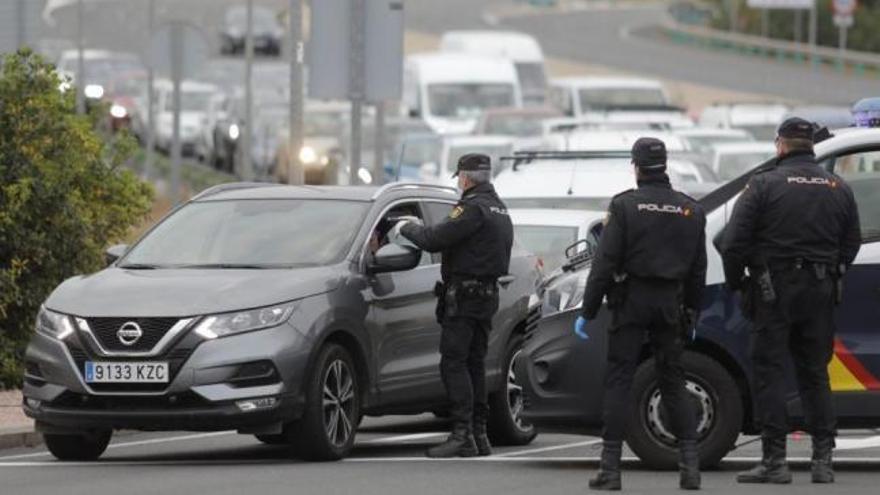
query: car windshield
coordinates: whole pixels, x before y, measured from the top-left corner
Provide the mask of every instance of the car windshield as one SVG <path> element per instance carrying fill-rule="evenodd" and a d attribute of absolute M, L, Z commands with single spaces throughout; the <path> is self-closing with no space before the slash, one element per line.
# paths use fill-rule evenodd
<path fill-rule="evenodd" d="M 181 112 L 206 112 L 210 105 L 210 101 L 212 93 L 204 91 L 181 91 Z M 170 93 L 165 102 L 165 110 L 172 113 L 174 109 L 174 99 Z"/>
<path fill-rule="evenodd" d="M 508 208 L 529 209 L 568 209 L 598 211 L 606 211 L 610 202 L 611 197 L 579 197 L 566 196 L 562 197 L 537 197 L 505 198 L 504 201 Z"/>
<path fill-rule="evenodd" d="M 515 240 L 526 249 L 539 257 L 542 261 L 546 272 L 550 273 L 563 264 L 566 260 L 565 249 L 577 240 L 578 232 L 578 227 L 561 226 L 522 225 L 514 225 Z"/>
<path fill-rule="evenodd" d="M 588 88 L 590 89 L 580 89 L 579 94 L 581 106 L 585 108 L 622 107 L 631 106 L 635 107 L 650 106 L 660 106 L 668 104 L 667 100 L 662 90 L 650 88 Z"/>
<path fill-rule="evenodd" d="M 335 111 L 306 111 L 304 117 L 304 135 L 310 137 L 335 137 L 340 135 L 344 130 L 344 117 L 343 113 Z"/>
<path fill-rule="evenodd" d="M 707 135 L 705 136 L 689 136 L 685 138 L 693 150 L 700 152 L 709 152 L 715 145 L 720 144 L 732 143 L 750 141 L 754 141 L 750 136 L 729 135 Z"/>
<path fill-rule="evenodd" d="M 245 200 L 204 201 L 189 203 L 160 224 L 136 245 L 121 263 L 122 267 L 129 265 L 169 268 L 280 268 L 322 266 L 340 261 L 345 254 L 361 224 L 369 205 L 363 202 L 336 200 L 261 199 Z"/>
<path fill-rule="evenodd" d="M 476 118 L 483 109 L 494 107 L 504 107 L 515 106 L 513 85 L 501 83 L 489 84 L 454 84 L 431 84 L 428 88 L 428 96 L 430 112 L 433 116 L 459 118 Z"/>
<path fill-rule="evenodd" d="M 535 115 L 499 114 L 488 117 L 483 132 L 487 134 L 506 135 L 521 137 L 528 137 L 540 135 L 542 131 L 541 119 L 549 117 L 545 115 Z"/>
<path fill-rule="evenodd" d="M 751 170 L 768 159 L 772 153 L 753 152 L 751 153 L 723 154 L 719 157 L 717 173 L 718 178 L 723 181 L 728 181 L 736 178 Z"/>
<path fill-rule="evenodd" d="M 518 63 L 514 65 L 517 72 L 517 76 L 523 91 L 529 92 L 538 91 L 543 91 L 546 86 L 546 77 L 544 71 L 543 63 L 533 62 L 527 63 Z"/>

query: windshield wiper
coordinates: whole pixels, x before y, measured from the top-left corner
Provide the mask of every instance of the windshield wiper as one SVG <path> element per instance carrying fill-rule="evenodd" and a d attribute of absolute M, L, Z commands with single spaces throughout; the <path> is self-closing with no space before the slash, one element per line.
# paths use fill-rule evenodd
<path fill-rule="evenodd" d="M 129 264 L 119 265 L 118 268 L 127 269 L 148 270 L 161 268 L 159 265 L 142 263 L 141 263 L 131 263 Z"/>
<path fill-rule="evenodd" d="M 250 264 L 236 263 L 216 263 L 212 264 L 190 264 L 177 266 L 176 268 L 195 269 L 266 269 L 277 268 L 281 266 Z"/>

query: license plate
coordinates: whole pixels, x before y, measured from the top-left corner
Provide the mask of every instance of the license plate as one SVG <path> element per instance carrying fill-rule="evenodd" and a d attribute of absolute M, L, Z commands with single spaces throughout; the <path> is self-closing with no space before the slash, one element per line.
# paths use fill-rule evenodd
<path fill-rule="evenodd" d="M 87 361 L 85 365 L 85 382 L 90 383 L 167 383 L 169 379 L 169 367 L 167 362 L 95 362 Z"/>

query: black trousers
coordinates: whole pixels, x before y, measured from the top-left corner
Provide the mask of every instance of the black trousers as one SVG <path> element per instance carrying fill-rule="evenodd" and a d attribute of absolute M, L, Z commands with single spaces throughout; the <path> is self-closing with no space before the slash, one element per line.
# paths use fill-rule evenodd
<path fill-rule="evenodd" d="M 788 391 L 785 374 L 786 357 L 791 354 L 808 431 L 816 439 L 834 438 L 836 426 L 827 367 L 833 355 L 834 328 L 833 324 L 834 284 L 831 278 L 818 281 L 811 267 L 774 272 L 772 276 L 777 296 L 776 303 L 770 304 L 757 300 L 755 308 L 755 335 L 752 352 L 756 395 L 756 411 L 764 438 L 785 437 L 789 431 L 786 404 Z"/>
<path fill-rule="evenodd" d="M 455 427 L 466 427 L 471 430 L 475 422 L 484 422 L 488 417 L 488 400 L 486 382 L 485 360 L 492 321 L 468 317 L 458 316 L 444 318 L 440 345 L 441 359 L 440 367 L 441 375 L 450 402 L 452 406 L 451 414 Z"/>
<path fill-rule="evenodd" d="M 662 399 L 662 406 L 673 423 L 670 428 L 679 440 L 696 440 L 696 421 L 695 410 L 686 390 L 681 357 L 684 345 L 681 326 L 678 284 L 630 281 L 625 300 L 615 312 L 609 336 L 603 415 L 604 426 L 603 439 L 607 441 L 621 441 L 625 439 L 628 419 L 632 407 L 631 386 L 642 350 L 647 340 L 652 347 Z"/>

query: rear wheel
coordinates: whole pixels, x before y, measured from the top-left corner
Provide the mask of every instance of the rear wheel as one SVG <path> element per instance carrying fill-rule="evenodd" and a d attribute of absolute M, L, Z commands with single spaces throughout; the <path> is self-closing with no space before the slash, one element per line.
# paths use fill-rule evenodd
<path fill-rule="evenodd" d="M 358 422 L 360 418 L 360 392 L 352 358 L 346 349 L 336 344 L 329 344 L 319 354 L 313 374 L 308 384 L 305 412 L 301 420 L 296 423 L 289 433 L 289 441 L 293 447 L 295 453 L 307 460 L 322 461 L 337 460 L 347 456 L 353 446 Z"/>
<path fill-rule="evenodd" d="M 527 445 L 538 435 L 535 427 L 523 419 L 524 399 L 522 386 L 518 383 L 514 370 L 514 366 L 519 355 L 522 351 L 523 341 L 521 335 L 514 335 L 508 345 L 504 361 L 505 383 L 502 389 L 491 395 L 489 399 L 490 413 L 488 428 L 488 434 L 492 443 L 496 445 Z"/>
<path fill-rule="evenodd" d="M 722 365 L 708 356 L 692 352 L 685 352 L 682 357 L 686 378 L 686 385 L 697 414 L 697 429 L 701 466 L 716 466 L 733 447 L 742 427 L 743 417 L 743 405 L 736 382 Z M 662 469 L 676 469 L 678 461 L 677 442 L 661 404 L 661 397 L 655 374 L 655 360 L 650 359 L 639 366 L 633 381 L 632 392 L 635 404 L 630 412 L 627 442 L 634 452 L 651 468 Z"/>
<path fill-rule="evenodd" d="M 86 432 L 79 434 L 43 434 L 44 441 L 49 451 L 58 459 L 64 461 L 91 461 L 96 460 L 103 454 L 107 447 L 112 436 L 112 430 L 100 430 L 102 431 Z"/>

